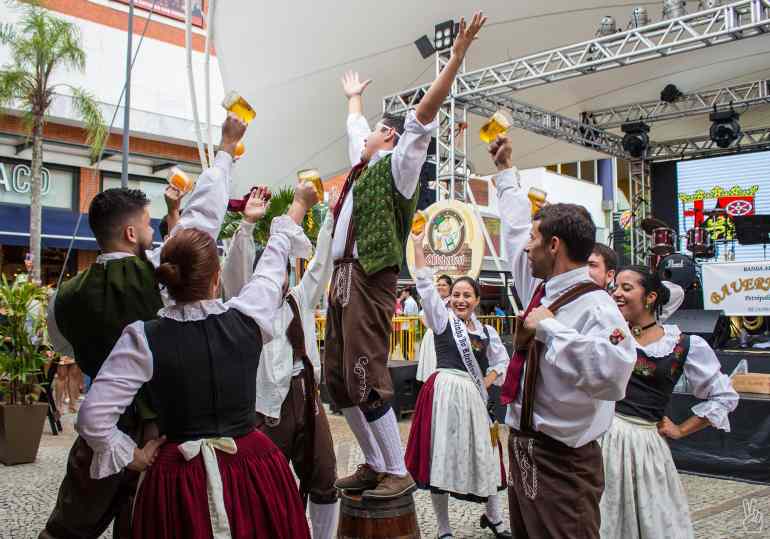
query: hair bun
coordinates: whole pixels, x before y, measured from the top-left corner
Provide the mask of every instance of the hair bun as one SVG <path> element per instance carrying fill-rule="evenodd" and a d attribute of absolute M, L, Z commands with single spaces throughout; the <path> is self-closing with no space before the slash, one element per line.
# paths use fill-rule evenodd
<path fill-rule="evenodd" d="M 658 291 L 659 298 L 658 303 L 659 305 L 664 306 L 668 304 L 671 298 L 671 293 L 670 289 L 666 286 L 665 282 L 661 282 L 661 285 Z"/>
<path fill-rule="evenodd" d="M 169 288 L 177 288 L 181 283 L 180 265 L 164 262 L 159 265 L 155 272 L 156 277 L 159 283 Z"/>

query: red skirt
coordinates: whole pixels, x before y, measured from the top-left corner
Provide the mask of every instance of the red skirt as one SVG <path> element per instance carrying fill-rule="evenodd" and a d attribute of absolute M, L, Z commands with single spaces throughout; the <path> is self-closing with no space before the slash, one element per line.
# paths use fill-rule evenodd
<path fill-rule="evenodd" d="M 238 450 L 233 456 L 220 451 L 216 452 L 223 485 L 224 504 L 233 538 L 269 537 L 273 539 L 310 538 L 304 507 L 296 484 L 284 455 L 263 433 L 257 431 L 235 440 Z M 133 537 L 137 539 L 167 539 L 174 538 L 197 539 L 211 539 L 212 532 L 207 497 L 207 478 L 201 454 L 187 462 L 175 443 L 167 443 L 161 447 L 154 465 L 147 472 L 137 494 L 133 518 Z"/>

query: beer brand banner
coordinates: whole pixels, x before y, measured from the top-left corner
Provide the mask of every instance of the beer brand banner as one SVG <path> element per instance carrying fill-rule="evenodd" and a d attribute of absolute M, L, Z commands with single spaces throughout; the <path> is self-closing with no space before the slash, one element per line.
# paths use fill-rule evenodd
<path fill-rule="evenodd" d="M 710 310 L 723 310 L 727 316 L 747 316 L 770 315 L 770 261 L 754 262 L 702 264 L 704 303 L 704 308 Z"/>
<path fill-rule="evenodd" d="M 475 278 L 479 275 L 485 250 L 485 244 L 482 231 L 470 207 L 464 203 L 457 201 L 444 201 L 433 204 L 424 210 L 427 216 L 426 232 L 422 248 L 428 265 L 435 271 L 436 275 L 446 274 L 453 278 L 466 275 Z M 415 277 L 413 242 L 410 236 L 406 249 L 407 263 L 411 276 Z"/>

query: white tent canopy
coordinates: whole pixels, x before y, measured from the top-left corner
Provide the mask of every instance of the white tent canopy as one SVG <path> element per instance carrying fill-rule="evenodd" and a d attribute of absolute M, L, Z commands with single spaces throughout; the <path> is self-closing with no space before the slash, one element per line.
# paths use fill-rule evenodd
<path fill-rule="evenodd" d="M 376 2 L 371 0 L 341 0 L 332 3 L 301 0 L 288 3 L 244 2 L 217 2 L 215 43 L 225 90 L 237 89 L 258 112 L 246 138 L 247 153 L 236 171 L 239 186 L 260 182 L 274 185 L 292 182 L 296 170 L 316 166 L 325 177 L 348 168 L 345 131 L 346 103 L 338 81 L 344 70 L 353 69 L 374 80 L 365 96 L 365 114 L 372 119 L 380 114 L 382 96 L 434 79 L 434 58 L 422 59 L 413 42 L 424 34 L 432 37 L 434 24 L 472 14 L 472 9 L 482 9 L 490 19 L 467 57 L 469 70 L 592 38 L 603 15 L 613 15 L 623 29 L 636 5 L 646 6 L 653 20 L 659 20 L 662 2 L 632 2 L 607 4 L 606 0 L 583 1 L 519 2 L 441 0 Z M 520 100 L 577 118 L 580 111 L 657 98 L 665 84 L 674 83 L 684 92 L 770 76 L 770 38 L 764 36 L 525 90 L 516 95 Z M 518 130 L 512 132 L 515 147 L 514 158 L 521 168 L 566 161 L 596 158 L 598 153 Z M 708 117 L 655 123 L 650 136 L 655 141 L 708 132 Z M 493 171 L 476 133 L 482 119 L 471 118 L 470 158 L 479 174 Z M 767 124 L 770 119 L 768 108 L 758 107 L 740 117 L 744 128 Z M 695 11 L 697 3 L 690 1 L 687 10 Z"/>

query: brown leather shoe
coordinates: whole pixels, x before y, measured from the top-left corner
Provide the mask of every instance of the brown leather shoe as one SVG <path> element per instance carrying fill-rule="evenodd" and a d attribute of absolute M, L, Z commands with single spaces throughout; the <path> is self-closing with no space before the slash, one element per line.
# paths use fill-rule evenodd
<path fill-rule="evenodd" d="M 384 474 L 385 476 L 376 487 L 370 490 L 366 490 L 362 493 L 362 497 L 366 499 L 379 499 L 383 500 L 396 498 L 411 493 L 416 489 L 416 484 L 408 472 L 405 476 L 401 476 L 392 474 Z"/>
<path fill-rule="evenodd" d="M 385 474 L 376 471 L 367 464 L 360 464 L 352 475 L 337 479 L 335 486 L 337 489 L 353 491 L 363 491 L 376 488 L 383 478 Z"/>

